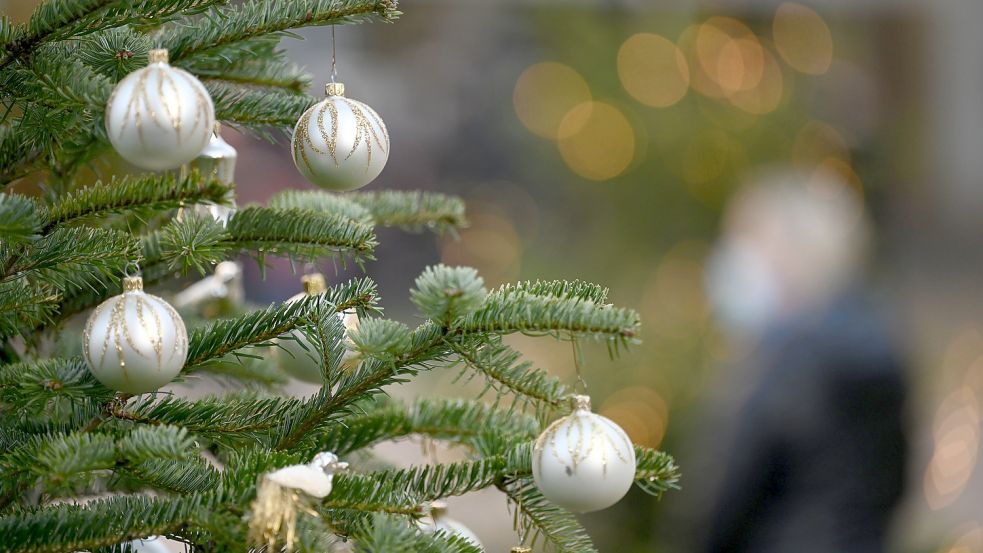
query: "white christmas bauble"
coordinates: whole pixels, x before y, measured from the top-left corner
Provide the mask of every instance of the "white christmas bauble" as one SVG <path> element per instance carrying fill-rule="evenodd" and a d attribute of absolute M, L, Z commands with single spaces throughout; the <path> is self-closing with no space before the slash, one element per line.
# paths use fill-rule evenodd
<path fill-rule="evenodd" d="M 191 161 L 203 150 L 212 135 L 215 119 L 213 103 L 206 89 L 198 79 L 184 70 L 170 66 L 167 62 L 167 50 L 150 50 L 148 66 L 131 73 L 117 84 L 108 102 L 105 117 L 106 130 L 113 147 L 127 161 L 142 168 L 153 170 L 173 169 Z"/>
<path fill-rule="evenodd" d="M 327 97 L 307 110 L 301 117 L 295 127 L 291 143 L 294 162 L 301 174 L 310 182 L 328 190 L 341 191 L 353 190 L 365 186 L 380 174 L 388 159 L 390 143 L 388 132 L 382 120 L 374 110 L 364 103 L 344 97 L 344 84 L 332 83 L 326 86 Z"/>
<path fill-rule="evenodd" d="M 130 542 L 131 549 L 135 553 L 170 553 L 170 549 L 165 544 L 162 538 L 156 536 L 152 536 L 144 539 L 134 540 Z"/>
<path fill-rule="evenodd" d="M 321 368 L 316 349 L 303 332 L 294 330 L 290 333 L 291 339 L 281 339 L 277 341 L 278 347 L 274 349 L 273 355 L 278 366 L 288 374 L 302 381 L 318 384 L 322 382 Z M 309 295 L 322 293 L 327 289 L 323 276 L 317 274 L 305 275 L 303 280 L 305 291 L 288 299 L 288 303 L 300 300 Z M 337 314 L 347 333 L 358 327 L 359 320 L 356 311 L 345 311 Z M 347 366 L 356 360 L 356 353 L 346 349 L 342 359 L 342 366 Z"/>
<path fill-rule="evenodd" d="M 619 501 L 629 490 L 634 480 L 636 464 L 633 444 L 625 432 L 608 418 L 592 413 L 588 396 L 575 396 L 575 409 L 573 413 L 556 421 L 542 433 L 535 444 L 532 462 L 533 474 L 536 485 L 548 500 L 573 512 L 582 513 L 604 509 Z"/>
<path fill-rule="evenodd" d="M 105 301 L 96 308 L 87 320 L 83 334 L 83 354 L 90 370 L 97 380 L 111 389 L 127 393 L 140 393 L 151 392 L 172 381 L 184 366 L 188 350 L 188 336 L 183 320 L 170 304 L 156 296 L 143 292 L 141 277 L 126 277 L 123 281 L 124 292 Z"/>
<path fill-rule="evenodd" d="M 442 501 L 434 501 L 431 507 L 431 519 L 420 519 L 419 526 L 423 533 L 430 534 L 440 530 L 449 535 L 459 536 L 481 550 L 484 550 L 483 545 L 475 534 L 464 524 L 454 519 L 447 516 L 447 505 Z"/>

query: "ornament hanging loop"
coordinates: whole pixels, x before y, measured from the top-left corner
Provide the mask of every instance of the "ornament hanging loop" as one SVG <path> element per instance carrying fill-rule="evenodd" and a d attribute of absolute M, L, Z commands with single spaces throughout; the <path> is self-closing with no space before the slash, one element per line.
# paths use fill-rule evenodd
<path fill-rule="evenodd" d="M 125 265 L 124 270 L 124 276 L 129 278 L 136 277 L 140 277 L 142 274 L 139 262 L 132 260 Z"/>
<path fill-rule="evenodd" d="M 331 82 L 335 83 L 337 79 L 336 47 L 336 42 L 335 27 L 333 24 L 331 28 L 332 34 L 332 55 L 331 78 Z"/>

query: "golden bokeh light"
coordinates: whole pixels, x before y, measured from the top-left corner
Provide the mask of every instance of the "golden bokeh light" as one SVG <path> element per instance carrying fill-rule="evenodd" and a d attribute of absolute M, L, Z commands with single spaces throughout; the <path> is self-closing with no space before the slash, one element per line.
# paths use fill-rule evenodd
<path fill-rule="evenodd" d="M 709 314 L 709 307 L 704 288 L 704 263 L 709 248 L 705 243 L 697 241 L 682 241 L 671 248 L 662 258 L 646 284 L 642 304 L 647 327 L 663 338 L 682 338 L 692 334 L 692 327 L 705 321 Z"/>
<path fill-rule="evenodd" d="M 494 286 L 517 279 L 521 266 L 522 243 L 519 235 L 511 221 L 504 215 L 492 209 L 484 209 L 477 205 L 475 211 L 469 215 L 470 226 L 459 233 L 459 239 L 448 239 L 443 243 L 441 251 L 441 261 L 449 265 L 462 265 L 476 267 L 488 286 Z"/>
<path fill-rule="evenodd" d="M 974 523 L 966 526 L 958 530 L 952 543 L 938 550 L 938 553 L 983 553 L 983 530 Z"/>
<path fill-rule="evenodd" d="M 792 145 L 792 159 L 794 164 L 803 169 L 811 169 L 829 159 L 836 159 L 848 164 L 851 158 L 848 144 L 842 134 L 832 126 L 822 121 L 812 120 L 802 126 L 796 135 Z"/>
<path fill-rule="evenodd" d="M 690 68 L 690 84 L 696 91 L 705 96 L 726 101 L 732 105 L 752 115 L 763 115 L 776 109 L 788 92 L 781 68 L 773 54 L 763 46 L 756 34 L 745 24 L 733 18 L 720 16 L 714 16 L 699 24 L 688 27 L 681 33 L 678 43 Z"/>
<path fill-rule="evenodd" d="M 980 437 L 979 432 L 980 417 L 978 400 L 974 391 L 964 385 L 952 393 L 943 400 L 937 411 L 933 427 L 934 449 L 924 475 L 923 485 L 926 502 L 931 509 L 938 510 L 950 504 L 962 494 L 974 471 L 978 455 Z"/>
<path fill-rule="evenodd" d="M 776 11 L 773 22 L 773 39 L 779 54 L 789 66 L 803 73 L 815 75 L 822 74 L 829 70 L 833 57 L 833 41 L 829 27 L 818 13 L 807 7 L 797 3 L 787 2 L 780 5 Z"/>
<path fill-rule="evenodd" d="M 602 181 L 616 177 L 626 170 L 634 158 L 635 146 L 635 133 L 627 118 L 618 108 L 604 102 L 586 102 L 576 106 L 565 115 L 559 125 L 559 150 L 567 166 L 577 174 L 589 180 Z"/>
<path fill-rule="evenodd" d="M 560 128 L 562 119 L 576 106 L 590 101 L 592 97 L 588 84 L 578 72 L 566 65 L 554 62 L 541 62 L 531 66 L 524 71 L 517 80 L 513 93 L 513 103 L 516 114 L 522 124 L 530 131 L 538 136 L 554 140 L 564 137 Z M 567 126 L 566 132 L 573 133 L 578 130 Z"/>
<path fill-rule="evenodd" d="M 763 115 L 771 112 L 779 107 L 786 92 L 786 81 L 783 77 L 780 66 L 773 55 L 758 45 L 761 58 L 761 71 L 755 85 L 750 88 L 736 90 L 727 96 L 733 105 L 749 113 L 756 115 Z"/>
<path fill-rule="evenodd" d="M 660 35 L 647 33 L 638 33 L 628 38 L 620 47 L 617 58 L 618 75 L 623 86 L 630 95 L 641 103 L 654 107 L 668 107 L 680 101 L 685 95 L 689 86 L 689 68 L 682 51 L 673 43 Z"/>
<path fill-rule="evenodd" d="M 725 96 L 738 91 L 751 89 L 759 84 L 764 68 L 764 52 L 756 36 L 747 26 L 733 18 L 717 16 L 708 19 L 697 29 L 695 42 L 696 54 L 703 72 L 717 85 Z"/>
<path fill-rule="evenodd" d="M 621 426 L 634 442 L 646 447 L 658 447 L 664 437 L 669 417 L 669 408 L 667 403 L 660 394 L 651 388 L 640 386 L 631 386 L 622 389 L 609 396 L 605 399 L 598 412 Z"/>

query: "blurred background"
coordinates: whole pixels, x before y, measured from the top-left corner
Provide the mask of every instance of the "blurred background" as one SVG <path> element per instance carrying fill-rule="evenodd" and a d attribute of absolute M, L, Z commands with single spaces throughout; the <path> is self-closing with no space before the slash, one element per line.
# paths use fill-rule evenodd
<path fill-rule="evenodd" d="M 869 215 L 871 232 L 863 260 L 868 290 L 894 335 L 909 385 L 904 422 L 911 449 L 901 504 L 890 521 L 889 550 L 902 552 L 983 553 L 983 480 L 979 460 L 983 374 L 983 299 L 978 292 L 983 259 L 983 63 L 983 3 L 973 0 L 832 0 L 796 3 L 765 0 L 684 1 L 522 0 L 483 2 L 420 0 L 402 3 L 405 13 L 396 24 L 338 28 L 338 70 L 350 96 L 372 105 L 385 119 L 393 141 L 388 166 L 371 188 L 423 189 L 463 195 L 472 225 L 456 239 L 385 231 L 368 273 L 379 282 L 388 315 L 412 324 L 417 318 L 407 297 L 412 281 L 426 265 L 440 262 L 475 266 L 490 286 L 518 279 L 582 278 L 609 286 L 613 303 L 638 308 L 643 318 L 643 344 L 612 362 L 603 347 L 586 347 L 584 372 L 596 410 L 619 423 L 637 443 L 670 451 L 683 466 L 682 488 L 658 500 L 635 490 L 614 508 L 582 517 L 601 551 L 689 551 L 692 534 L 707 530 L 697 513 L 713 501 L 707 482 L 720 477 L 705 457 L 705 444 L 723 438 L 711 421 L 755 385 L 730 368 L 752 359 L 755 341 L 727 329 L 707 291 L 708 267 L 738 192 L 764 172 L 787 171 L 807 181 L 817 176 L 843 184 Z M 308 188 L 291 163 L 286 143 L 272 144 L 227 129 L 224 137 L 239 150 L 239 203 L 262 201 L 281 188 Z M 451 502 L 452 516 L 474 529 L 489 551 L 505 551 L 516 542 L 502 496 L 489 492 Z M 282 45 L 315 75 L 313 93 L 318 94 L 330 71 L 331 32 L 312 28 Z M 247 264 L 247 295 L 257 303 L 283 300 L 300 290 L 299 277 L 283 262 L 263 278 Z M 539 365 L 574 383 L 571 346 L 520 337 L 514 343 Z M 429 375 L 406 393 L 466 394 L 450 373 Z M 0 0 L 3 11 L 22 21 L 36 1 Z M 326 264 L 330 280 L 346 278 Z M 459 454 L 441 450 L 441 460 Z"/>

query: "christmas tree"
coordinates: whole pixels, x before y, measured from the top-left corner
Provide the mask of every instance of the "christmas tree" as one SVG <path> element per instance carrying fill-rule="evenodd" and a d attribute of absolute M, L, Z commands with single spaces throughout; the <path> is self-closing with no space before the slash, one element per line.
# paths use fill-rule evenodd
<path fill-rule="evenodd" d="M 515 513 L 516 541 L 562 552 L 595 550 L 572 512 L 606 507 L 625 493 L 609 482 L 629 460 L 628 482 L 656 495 L 676 485 L 677 469 L 664 453 L 618 442 L 623 431 L 590 411 L 585 397 L 572 395 L 572 387 L 523 360 L 503 339 L 513 332 L 564 340 L 598 339 L 615 355 L 638 338 L 638 314 L 607 304 L 605 287 L 580 281 L 528 281 L 488 290 L 472 268 L 433 266 L 420 275 L 409 295 L 425 321 L 414 329 L 382 316 L 377 288 L 366 276 L 328 287 L 318 275 L 307 275 L 305 296 L 257 310 L 230 301 L 206 310 L 184 307 L 169 293 L 214 274 L 218 263 L 250 256 L 262 266 L 267 256 L 283 256 L 302 264 L 331 259 L 360 266 L 373 259 L 376 227 L 395 226 L 411 231 L 451 232 L 466 223 L 461 199 L 435 193 L 292 191 L 276 194 L 266 206 L 235 207 L 235 188 L 221 163 L 186 159 L 214 142 L 211 120 L 265 138 L 322 121 L 307 110 L 344 93 L 334 84 L 327 100 L 305 94 L 310 79 L 277 48 L 290 29 L 398 19 L 393 0 L 258 0 L 227 5 L 223 0 L 48 0 L 22 25 L 0 20 L 0 98 L 4 112 L 0 138 L 0 487 L 0 552 L 151 551 L 146 538 L 163 535 L 196 551 L 481 551 L 480 546 L 452 524 L 441 524 L 440 499 L 494 486 L 506 494 Z M 424 371 L 451 370 L 487 380 L 484 397 L 449 400 L 428 396 L 406 404 L 389 398 L 385 391 Z M 464 447 L 469 455 L 465 461 L 398 468 L 383 466 L 367 451 L 377 443 L 417 435 Z M 302 174 L 328 188 L 354 174 L 318 182 L 316 173 L 343 167 L 335 142 L 298 129 L 292 152 Z M 369 147 L 366 168 L 385 161 L 389 138 L 373 111 L 344 98 L 355 123 L 355 150 Z M 172 380 L 223 379 L 225 392 L 195 400 L 157 391 Z M 319 381 L 319 392 L 303 399 L 282 396 L 283 370 Z M 114 151 L 143 170 L 121 175 Z M 334 161 L 319 169 L 307 156 L 329 151 Z M 155 84 L 126 89 L 126 76 Z"/>

